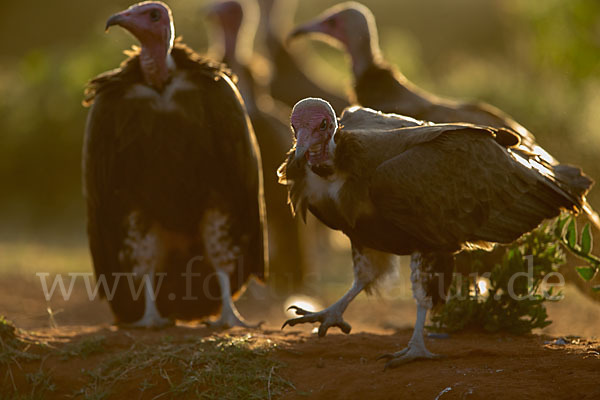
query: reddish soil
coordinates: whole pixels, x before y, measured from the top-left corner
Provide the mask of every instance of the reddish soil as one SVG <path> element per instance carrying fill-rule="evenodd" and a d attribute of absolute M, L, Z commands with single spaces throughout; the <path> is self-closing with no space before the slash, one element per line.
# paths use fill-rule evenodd
<path fill-rule="evenodd" d="M 600 341 L 588 333 L 598 331 L 598 319 L 581 321 L 581 315 L 598 315 L 595 305 L 585 304 L 578 309 L 561 305 L 550 316 L 558 322 L 564 318 L 569 324 L 568 333 L 586 332 L 586 338 L 566 337 L 557 344 L 555 335 L 542 334 L 521 336 L 502 334 L 464 333 L 452 335 L 446 339 L 425 339 L 430 351 L 445 355 L 444 359 L 418 361 L 384 372 L 383 361 L 376 361 L 378 355 L 401 349 L 409 341 L 415 306 L 410 301 L 394 302 L 360 299 L 348 311 L 346 318 L 354 327 L 352 335 L 344 335 L 333 329 L 325 338 L 320 339 L 310 332 L 310 327 L 278 329 L 284 318 L 280 304 L 270 306 L 266 313 L 251 300 L 241 299 L 240 311 L 252 321 L 268 316 L 266 328 L 262 330 L 235 329 L 226 333 L 233 335 L 251 334 L 257 342 L 271 341 L 278 344 L 273 356 L 285 364 L 277 373 L 295 386 L 278 398 L 289 399 L 486 399 L 600 399 Z M 48 323 L 43 297 L 31 288 L 31 282 L 13 277 L 0 280 L 0 311 L 20 327 L 35 330 L 34 337 L 58 348 L 100 335 L 105 337 L 103 353 L 95 353 L 86 358 L 63 359 L 55 355 L 33 362 L 20 361 L 10 377 L 6 368 L 0 367 L 0 399 L 10 392 L 14 383 L 24 393 L 29 384 L 25 374 L 37 372 L 41 367 L 51 376 L 57 390 L 43 398 L 73 398 L 74 391 L 87 379 L 84 370 L 91 370 L 106 358 L 129 349 L 133 343 L 155 344 L 169 335 L 176 344 L 191 336 L 225 335 L 202 327 L 184 325 L 157 331 L 145 330 L 120 330 L 110 326 L 110 313 L 105 303 L 74 299 L 69 303 L 52 302 L 53 311 L 64 310 L 55 316 L 59 328 L 41 328 Z M 120 383 L 112 391 L 120 398 L 151 399 L 169 388 L 166 378 L 148 391 L 141 393 L 139 387 L 144 378 L 143 373 L 131 380 Z M 404 323 L 394 326 L 386 313 L 393 312 Z"/>

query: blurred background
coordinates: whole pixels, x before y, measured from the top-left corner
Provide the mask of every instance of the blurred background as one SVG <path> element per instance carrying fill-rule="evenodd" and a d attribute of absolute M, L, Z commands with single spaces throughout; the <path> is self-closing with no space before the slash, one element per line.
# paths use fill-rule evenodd
<path fill-rule="evenodd" d="M 376 16 L 384 56 L 418 86 L 442 96 L 486 101 L 506 111 L 535 134 L 540 144 L 562 161 L 579 165 L 593 178 L 600 179 L 600 4 L 597 0 L 397 0 L 362 0 Z M 81 191 L 81 147 L 87 111 L 81 104 L 83 90 L 87 80 L 102 72 L 117 67 L 124 58 L 122 52 L 136 41 L 121 28 L 104 34 L 104 25 L 108 16 L 129 6 L 130 0 L 81 1 L 77 0 L 34 1 L 4 2 L 0 19 L 0 252 L 0 272 L 91 270 L 85 233 L 85 211 Z M 351 83 L 349 62 L 340 51 L 314 41 L 301 40 L 291 44 L 290 50 L 307 65 L 312 78 L 343 94 Z M 210 30 L 200 10 L 208 1 L 173 0 L 168 2 L 173 12 L 177 34 L 199 53 L 209 48 Z M 300 0 L 294 21 L 305 22 L 336 2 L 329 0 Z M 592 205 L 600 210 L 600 188 L 595 188 L 589 197 Z M 348 285 L 352 270 L 343 262 L 343 279 Z M 256 49 L 262 52 L 261 43 L 256 41 Z"/>

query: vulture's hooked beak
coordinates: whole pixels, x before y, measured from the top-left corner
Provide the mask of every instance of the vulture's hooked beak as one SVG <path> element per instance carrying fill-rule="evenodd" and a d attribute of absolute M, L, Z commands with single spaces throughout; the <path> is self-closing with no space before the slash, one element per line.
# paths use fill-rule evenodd
<path fill-rule="evenodd" d="M 299 129 L 297 133 L 297 137 L 295 155 L 295 159 L 298 160 L 302 159 L 312 144 L 310 139 L 311 135 L 311 131 L 304 129 Z"/>
<path fill-rule="evenodd" d="M 126 20 L 126 16 L 122 13 L 118 13 L 113 15 L 107 20 L 105 28 L 105 31 L 108 31 L 110 27 L 116 25 L 120 25 Z"/>
<path fill-rule="evenodd" d="M 308 129 L 299 129 L 297 133 L 297 137 L 295 155 L 295 159 L 299 160 L 305 157 L 306 153 L 314 146 L 319 144 L 323 139 L 310 133 L 313 133 Z"/>
<path fill-rule="evenodd" d="M 304 158 L 305 155 L 307 150 L 308 150 L 309 146 L 305 145 L 301 145 L 298 143 L 296 143 L 295 158 L 295 160 L 299 160 L 303 158 Z"/>

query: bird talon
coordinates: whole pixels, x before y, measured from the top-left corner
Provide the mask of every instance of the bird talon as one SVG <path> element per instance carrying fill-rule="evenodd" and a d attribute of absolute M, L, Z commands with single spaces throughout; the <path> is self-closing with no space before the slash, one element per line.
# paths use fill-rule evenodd
<path fill-rule="evenodd" d="M 294 305 L 293 305 L 289 307 L 288 307 L 287 311 L 292 310 L 294 311 L 296 315 L 301 315 L 303 316 L 311 313 L 311 312 Z"/>
<path fill-rule="evenodd" d="M 308 311 L 297 306 L 292 305 L 286 310 L 294 310 L 295 314 L 300 316 L 300 317 L 288 319 L 283 324 L 281 329 L 283 329 L 287 326 L 294 326 L 303 323 L 314 323 L 319 322 L 320 324 L 318 331 L 319 337 L 323 337 L 326 335 L 329 328 L 335 326 L 339 328 L 344 334 L 349 334 L 351 330 L 351 325 L 344 321 L 339 313 L 337 313 L 335 309 L 327 309 L 317 312 Z"/>
<path fill-rule="evenodd" d="M 393 353 L 387 353 L 382 355 L 381 355 L 375 359 L 377 360 L 375 361 L 379 361 L 385 359 L 385 360 L 389 360 L 393 358 L 395 358 L 394 357 Z"/>
<path fill-rule="evenodd" d="M 392 369 L 411 362 L 416 360 L 425 359 L 438 359 L 444 357 L 443 355 L 440 355 L 429 352 L 427 349 L 418 347 L 411 347 L 409 346 L 400 351 L 394 353 L 390 353 L 384 354 L 378 357 L 376 361 L 383 360 L 381 359 L 387 360 L 384 367 L 384 372 L 388 369 Z"/>

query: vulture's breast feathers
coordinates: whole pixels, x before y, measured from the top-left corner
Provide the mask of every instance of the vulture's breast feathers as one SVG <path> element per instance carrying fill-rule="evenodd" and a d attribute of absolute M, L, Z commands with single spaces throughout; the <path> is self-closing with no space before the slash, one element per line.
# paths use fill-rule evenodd
<path fill-rule="evenodd" d="M 119 68 L 101 74 L 88 83 L 85 93 L 84 105 L 90 106 L 99 95 L 106 94 L 113 98 L 121 98 L 126 101 L 133 100 L 139 100 L 144 103 L 149 102 L 152 109 L 159 112 L 172 112 L 189 101 L 189 97 L 199 94 L 198 79 L 207 78 L 214 80 L 226 79 L 234 83 L 237 79 L 224 65 L 205 58 L 197 54 L 177 39 L 167 59 L 167 64 L 169 71 L 169 80 L 163 89 L 157 89 L 148 85 L 144 80 L 140 64 L 140 49 L 136 47 L 126 53 L 129 57 L 123 62 Z"/>
<path fill-rule="evenodd" d="M 170 65 L 170 79 L 166 86 L 160 91 L 144 83 L 134 83 L 125 93 L 124 98 L 134 100 L 145 100 L 149 102 L 151 109 L 158 112 L 174 112 L 184 103 L 180 100 L 185 98 L 186 92 L 190 93 L 198 89 L 191 79 L 188 71 L 177 69 L 175 63 L 169 55 Z"/>

